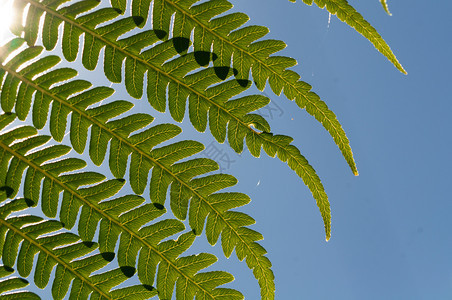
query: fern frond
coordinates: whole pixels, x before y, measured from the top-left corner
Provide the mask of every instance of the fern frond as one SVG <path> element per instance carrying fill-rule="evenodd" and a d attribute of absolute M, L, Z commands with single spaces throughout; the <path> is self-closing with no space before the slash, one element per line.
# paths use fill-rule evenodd
<path fill-rule="evenodd" d="M 389 8 L 386 0 L 380 0 L 380 4 L 381 3 L 383 8 L 388 15 L 391 16 L 392 16 L 391 11 L 390 13 Z"/>
<path fill-rule="evenodd" d="M 8 266 L 0 265 L 0 299 L 11 300 L 15 299 L 22 300 L 20 299 L 27 300 L 40 300 L 40 297 L 34 293 L 28 291 L 18 290 L 25 287 L 29 285 L 29 283 L 26 279 L 13 276 L 9 277 L 8 276 L 14 273 L 14 269 Z"/>
<path fill-rule="evenodd" d="M 252 239 L 241 229 L 249 224 L 241 224 L 236 220 L 242 216 L 228 217 L 228 209 L 216 208 L 210 197 L 215 192 L 236 184 L 237 180 L 230 175 L 220 174 L 194 179 L 192 178 L 219 169 L 218 165 L 210 159 L 193 159 L 188 161 L 176 163 L 180 160 L 198 153 L 205 148 L 202 144 L 192 141 L 183 141 L 159 148 L 153 149 L 157 145 L 174 137 L 182 131 L 179 127 L 171 124 L 161 124 L 136 134 L 132 133 L 145 127 L 154 120 L 150 115 L 136 114 L 111 121 L 107 121 L 132 108 L 133 105 L 125 101 L 117 101 L 88 109 L 87 106 L 102 101 L 113 93 L 113 89 L 102 87 L 86 90 L 90 85 L 87 81 L 73 80 L 49 89 L 35 83 L 46 81 L 50 85 L 59 79 L 51 74 L 71 69 L 57 69 L 41 76 L 55 81 L 41 80 L 39 76 L 33 81 L 22 75 L 18 95 L 21 89 L 34 90 L 33 121 L 36 127 L 41 128 L 45 125 L 47 117 L 50 119 L 50 131 L 57 141 L 62 139 L 67 126 L 66 121 L 68 113 L 72 111 L 71 120 L 71 142 L 75 150 L 81 153 L 85 150 L 89 128 L 91 128 L 89 154 L 95 164 L 100 165 L 106 156 L 107 146 L 110 141 L 109 167 L 113 174 L 120 178 L 124 176 L 127 167 L 128 155 L 132 156 L 130 164 L 130 183 L 134 192 L 141 194 L 148 184 L 148 173 L 152 168 L 152 176 L 150 182 L 150 199 L 155 203 L 163 206 L 170 184 L 171 188 L 170 200 L 173 212 L 179 219 L 185 219 L 188 212 L 188 202 L 192 198 L 192 205 L 189 216 L 190 224 L 198 235 L 202 233 L 204 222 L 209 212 L 209 219 L 214 218 L 223 224 L 220 231 L 229 230 L 237 237 L 237 241 L 231 244 L 233 248 L 242 245 L 247 249 L 246 256 L 251 256 L 246 260 L 255 262 L 249 264 L 251 269 L 260 268 L 258 280 L 273 284 L 273 274 L 270 269 L 271 264 L 255 241 L 263 238 L 259 234 Z M 26 119 L 32 100 L 33 93 L 28 97 L 19 97 L 16 106 L 19 118 Z M 39 185 L 33 187 L 27 184 L 26 197 L 38 201 L 38 195 L 32 191 L 39 191 Z M 23 69 L 24 73 L 35 69 L 34 64 L 41 66 L 50 58 L 46 57 Z M 20 76 L 15 71 L 7 70 L 7 76 Z M 56 215 L 56 210 L 46 209 L 46 214 Z M 36 99 L 48 99 L 45 105 Z M 52 105 L 50 116 L 46 115 L 51 103 Z M 78 95 L 70 97 L 63 97 L 69 93 Z M 237 197 L 248 199 L 245 195 L 237 194 Z M 9 87 L 2 86 L 6 95 L 11 93 L 5 92 Z M 199 211 L 192 210 L 195 202 Z M 248 203 L 240 201 L 238 207 Z M 216 240 L 210 239 L 211 243 L 215 244 Z M 13 188 L 18 188 L 17 183 Z M 43 196 L 43 201 L 48 198 Z"/>
<path fill-rule="evenodd" d="M 158 31 L 147 31 L 119 40 L 104 36 L 104 27 L 114 27 L 125 19 L 121 19 L 108 25 L 94 29 L 94 27 L 107 19 L 101 18 L 107 10 L 110 19 L 119 13 L 114 9 L 101 9 L 75 19 L 62 15 L 60 11 L 43 5 L 36 0 L 22 0 L 27 2 L 50 18 L 58 18 L 67 25 L 77 29 L 76 36 L 85 35 L 85 46 L 95 42 L 97 46 L 85 48 L 82 56 L 89 55 L 92 64 L 88 64 L 83 60 L 84 65 L 89 69 L 96 65 L 99 53 L 102 47 L 106 47 L 104 59 L 104 72 L 113 83 L 121 78 L 122 64 L 125 59 L 125 84 L 130 95 L 138 98 L 142 96 L 144 74 L 147 73 L 147 90 L 148 100 L 155 109 L 163 112 L 166 108 L 166 95 L 168 95 L 170 113 L 176 121 L 182 121 L 185 111 L 186 103 L 188 97 L 190 120 L 197 130 L 202 131 L 206 129 L 208 118 L 211 133 L 221 144 L 228 136 L 228 142 L 235 151 L 239 152 L 243 151 L 243 139 L 246 138 L 247 145 L 252 155 L 259 156 L 261 146 L 272 158 L 276 155 L 285 163 L 289 157 L 298 162 L 288 164 L 302 179 L 311 191 L 320 209 L 324 221 L 327 240 L 330 236 L 330 227 L 329 202 L 321 182 L 314 170 L 298 150 L 293 154 L 295 146 L 281 143 L 270 135 L 261 135 L 252 129 L 253 125 L 260 130 L 268 132 L 270 128 L 265 119 L 251 112 L 267 104 L 268 98 L 259 95 L 247 96 L 233 100 L 229 100 L 234 96 L 246 90 L 250 85 L 249 80 L 232 80 L 218 84 L 223 80 L 231 76 L 233 72 L 229 67 L 220 67 L 208 68 L 189 75 L 187 74 L 199 68 L 200 53 L 207 53 L 203 51 L 198 51 L 167 61 L 175 56 L 179 50 L 183 52 L 188 46 L 188 39 L 177 38 L 157 45 L 150 49 L 141 51 L 159 41 Z M 347 154 L 347 159 L 355 174 L 357 174 L 348 140 L 334 115 L 320 99 L 312 92 L 309 97 L 296 98 L 296 102 L 311 112 L 317 111 L 316 116 L 331 132 L 338 132 L 335 138 Z M 299 76 L 286 69 L 285 74 L 292 79 L 296 77 L 297 85 L 302 91 L 305 84 L 298 83 Z M 66 44 L 71 38 L 63 31 L 63 53 Z M 77 44 L 66 48 L 78 51 L 78 38 L 76 38 Z M 36 37 L 34 36 L 27 39 L 33 43 Z M 76 58 L 76 52 L 72 58 L 65 55 L 68 60 Z M 111 70 L 110 66 L 115 66 L 115 71 Z"/>
<path fill-rule="evenodd" d="M 56 69 L 32 80 L 26 73 L 36 69 L 35 65 L 41 66 L 51 58 L 45 57 L 31 64 L 19 72 L 9 69 L 7 63 L 4 67 L 8 76 L 21 78 L 21 85 L 18 90 L 9 94 L 20 94 L 21 89 L 36 90 L 33 114 L 33 120 L 41 120 L 33 123 L 39 128 L 44 126 L 50 104 L 53 103 L 50 115 L 50 130 L 55 139 L 61 140 L 66 130 L 66 120 L 68 113 L 72 111 L 71 130 L 71 141 L 74 149 L 80 153 L 84 151 L 89 129 L 91 126 L 90 157 L 98 166 L 103 162 L 110 140 L 110 168 L 115 177 L 124 177 L 128 156 L 132 154 L 130 168 L 135 171 L 130 173 L 130 183 L 135 193 L 142 193 L 147 185 L 148 172 L 152 169 L 151 190 L 150 198 L 154 203 L 163 204 L 166 197 L 166 192 L 171 184 L 170 200 L 173 212 L 179 219 L 186 219 L 189 198 L 201 199 L 206 208 L 201 211 L 204 215 L 197 221 L 193 221 L 196 216 L 189 215 L 190 224 L 197 234 L 202 233 L 202 226 L 209 210 L 213 219 L 224 213 L 211 208 L 208 197 L 217 190 L 200 190 L 198 180 L 192 178 L 217 169 L 218 165 L 212 161 L 199 159 L 181 163 L 177 163 L 180 159 L 196 154 L 204 148 L 201 144 L 191 141 L 181 142 L 156 149 L 152 148 L 180 133 L 180 127 L 167 124 L 155 126 L 132 136 L 133 131 L 143 128 L 152 122 L 152 117 L 143 114 L 133 115 L 113 121 L 107 121 L 130 109 L 133 105 L 125 101 L 118 101 L 90 109 L 86 107 L 101 101 L 112 94 L 113 90 L 104 87 L 85 90 L 90 86 L 89 82 L 77 80 L 67 82 L 49 89 L 35 83 L 44 81 L 51 85 L 58 83 L 59 79 L 52 75 L 64 72 L 76 75 L 74 70 L 66 69 Z M 291 137 L 261 133 L 245 138 L 249 149 L 259 155 L 261 147 L 272 156 L 278 155 L 281 160 L 286 161 L 293 170 L 303 170 L 308 176 L 306 182 L 313 192 L 325 221 L 325 226 L 328 239 L 330 235 L 329 203 L 318 178 L 312 169 L 306 168 L 309 164 L 294 146 L 290 145 Z M 239 243 L 244 243 L 259 263 L 263 260 L 262 265 L 269 270 L 258 274 L 266 274 L 267 281 L 273 280 L 269 264 L 260 252 L 252 251 L 255 240 L 251 241 L 241 238 Z M 235 178 L 231 178 L 226 175 L 209 175 L 210 185 L 216 185 L 221 189 L 235 184 Z M 16 110 L 21 119 L 26 119 L 33 96 L 31 93 L 29 98 L 19 97 L 28 104 L 16 105 Z M 227 101 L 232 109 L 244 111 L 242 100 Z M 233 221 L 220 216 L 230 230 L 237 231 Z M 46 105 L 42 106 L 42 101 L 35 101 L 39 99 L 47 98 Z M 52 82 L 44 78 L 54 78 Z M 2 86 L 6 91 L 10 86 Z M 75 93 L 80 93 L 74 96 L 66 97 Z M 306 176 L 300 171 L 299 176 Z M 269 140 L 273 143 L 264 143 Z"/>
<path fill-rule="evenodd" d="M 0 206 L 0 253 L 3 263 L 10 268 L 16 264 L 19 275 L 26 277 L 31 273 L 34 262 L 34 257 L 38 254 L 34 275 L 34 281 L 36 286 L 43 289 L 48 285 L 52 270 L 56 267 L 55 279 L 52 285 L 52 293 L 53 299 L 63 299 L 70 289 L 70 298 L 80 298 L 87 299 L 90 294 L 92 299 L 119 299 L 113 294 L 121 292 L 122 288 L 110 293 L 110 289 L 118 285 L 133 275 L 136 271 L 131 267 L 124 267 L 93 275 L 92 273 L 106 266 L 114 257 L 115 253 L 92 254 L 98 247 L 98 243 L 88 242 L 82 242 L 77 235 L 67 232 L 61 232 L 63 223 L 52 220 L 45 220 L 40 217 L 31 215 L 9 216 L 12 212 L 22 211 L 34 203 L 30 200 L 24 199 L 16 199 Z M 157 292 L 143 285 L 129 288 L 143 291 L 147 291 L 146 298 L 154 296 Z M 21 295 L 14 299 L 33 299 L 33 295 Z"/>
<path fill-rule="evenodd" d="M 304 4 L 312 5 L 313 2 L 322 9 L 326 7 L 327 11 L 334 15 L 354 29 L 372 43 L 376 49 L 386 57 L 398 70 L 404 74 L 408 74 L 399 62 L 391 49 L 381 36 L 371 24 L 365 20 L 359 12 L 345 0 L 303 0 Z M 385 9 L 390 14 L 385 0 L 380 0 L 380 1 Z M 296 0 L 288 0 L 292 2 L 296 2 Z"/>
<path fill-rule="evenodd" d="M 138 274 L 143 284 L 153 285 L 156 266 L 160 263 L 157 275 L 157 290 L 169 299 L 176 281 L 176 291 L 190 286 L 190 293 L 210 299 L 221 298 L 224 293 L 230 295 L 231 299 L 242 299 L 241 294 L 233 290 L 217 288 L 217 286 L 231 281 L 233 277 L 222 272 L 208 273 L 195 273 L 213 263 L 213 256 L 209 256 L 208 263 L 197 262 L 203 257 L 192 258 L 201 269 L 186 268 L 184 262 L 190 258 L 177 259 L 193 242 L 195 235 L 191 232 L 181 235 L 177 241 L 169 241 L 158 244 L 162 239 L 181 231 L 185 228 L 179 220 L 165 220 L 146 227 L 141 227 L 166 212 L 161 204 L 147 204 L 137 207 L 145 200 L 138 196 L 127 196 L 107 201 L 103 200 L 116 194 L 124 184 L 124 180 L 113 180 L 105 181 L 101 174 L 89 172 L 62 175 L 60 173 L 82 169 L 85 163 L 81 160 L 72 158 L 51 162 L 47 161 L 61 156 L 70 149 L 61 145 L 53 146 L 27 154 L 25 153 L 47 141 L 40 136 L 10 145 L 16 138 L 23 138 L 34 133 L 31 127 L 21 127 L 0 135 L 0 145 L 2 152 L 1 172 L 6 174 L 5 183 L 10 189 L 9 197 L 13 197 L 17 190 L 17 181 L 26 169 L 24 196 L 31 199 L 42 199 L 41 205 L 44 213 L 51 217 L 55 215 L 58 207 L 58 194 L 63 191 L 60 219 L 68 229 L 74 226 L 80 206 L 82 209 L 79 222 L 79 234 L 83 240 L 91 240 L 100 221 L 100 252 L 112 252 L 121 233 L 118 261 L 121 266 L 135 266 L 138 253 Z M 170 170 L 178 175 L 179 182 L 172 182 L 171 189 L 173 211 L 184 218 L 187 213 L 190 197 L 189 221 L 196 234 L 200 234 L 207 217 L 206 235 L 211 243 L 215 244 L 221 233 L 223 250 L 228 257 L 235 248 L 239 260 L 245 260 L 254 273 L 262 287 L 270 296 L 274 293 L 273 275 L 270 261 L 264 256 L 266 252 L 256 241 L 263 238 L 260 234 L 246 227 L 254 223 L 253 218 L 241 213 L 228 210 L 232 208 L 242 206 L 250 201 L 247 195 L 236 193 L 214 193 L 237 182 L 231 175 L 220 174 L 197 178 L 184 182 L 180 178 L 191 178 L 219 167 L 214 162 L 206 159 L 198 159 L 171 165 Z M 162 177 L 153 174 L 151 184 L 161 184 Z M 170 272 L 172 282 L 166 282 L 168 277 L 159 277 L 160 272 Z M 159 166 L 156 162 L 153 172 L 157 172 Z M 79 188 L 87 184 L 94 185 L 87 188 Z M 163 154 L 163 147 L 155 150 Z M 42 196 L 37 195 L 42 185 Z M 160 171 L 160 175 L 167 175 Z M 175 154 L 167 151 L 166 154 Z"/>
<path fill-rule="evenodd" d="M 233 13 L 215 18 L 217 16 L 225 13 L 233 7 L 227 0 L 210 0 L 197 5 L 195 0 L 186 1 L 160 0 L 153 2 L 152 26 L 160 39 L 169 35 L 172 15 L 174 15 L 173 37 L 190 39 L 191 32 L 194 32 L 193 44 L 195 52 L 198 56 L 198 62 L 202 64 L 201 53 L 208 53 L 212 51 L 215 55 L 213 64 L 219 72 L 232 65 L 237 79 L 248 80 L 250 69 L 257 89 L 264 90 L 267 80 L 275 94 L 280 95 L 282 91 L 289 100 L 296 100 L 297 105 L 316 118 L 331 135 L 355 175 L 358 173 L 349 141 L 341 125 L 334 114 L 312 89 L 310 85 L 300 80 L 300 75 L 288 69 L 298 63 L 292 58 L 272 55 L 286 47 L 284 42 L 277 40 L 261 40 L 268 32 L 267 27 L 257 26 L 241 27 L 249 20 L 248 16 L 242 13 Z M 131 0 L 132 6 L 132 15 L 141 16 L 146 20 L 150 5 L 150 1 Z M 126 1 L 111 1 L 112 5 L 118 7 L 124 12 Z"/>

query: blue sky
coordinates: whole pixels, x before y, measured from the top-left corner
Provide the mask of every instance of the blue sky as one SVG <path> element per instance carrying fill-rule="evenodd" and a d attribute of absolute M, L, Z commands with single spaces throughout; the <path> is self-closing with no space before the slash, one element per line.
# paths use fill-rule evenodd
<path fill-rule="evenodd" d="M 408 72 L 407 76 L 400 73 L 363 37 L 333 16 L 315 6 L 309 7 L 301 2 L 294 4 L 287 1 L 249 0 L 233 2 L 235 11 L 246 12 L 251 18 L 251 23 L 270 27 L 268 38 L 284 40 L 289 46 L 279 54 L 296 58 L 300 64 L 294 68 L 335 113 L 350 138 L 360 176 L 354 176 L 330 136 L 316 120 L 283 96 L 277 97 L 269 89 L 264 92 L 272 99 L 271 110 L 262 110 L 269 120 L 274 133 L 289 135 L 314 167 L 322 180 L 330 199 L 333 219 L 331 241 L 325 242 L 322 220 L 311 194 L 294 172 L 278 160 L 264 155 L 259 159 L 253 158 L 246 151 L 240 157 L 226 145 L 218 145 L 209 134 L 197 134 L 187 120 L 181 124 L 187 137 L 199 140 L 221 152 L 223 170 L 237 177 L 240 183 L 233 189 L 250 195 L 253 201 L 242 209 L 256 219 L 257 223 L 253 228 L 264 235 L 263 245 L 268 251 L 276 278 L 276 299 L 450 299 L 452 295 L 452 243 L 449 227 L 452 206 L 448 189 L 452 165 L 449 150 L 451 146 L 449 115 L 452 108 L 449 92 L 452 64 L 452 40 L 449 32 L 451 3 L 443 1 L 440 7 L 416 1 L 388 1 L 393 17 L 386 15 L 378 0 L 350 1 L 379 32 L 388 43 Z M 221 258 L 216 268 L 224 268 L 233 273 L 237 280 L 229 286 L 241 290 L 247 299 L 260 299 L 258 286 L 249 269 L 234 256 L 228 260 L 222 258 L 221 249 L 218 245 L 211 250 Z M 192 251 L 211 251 L 201 237 Z M 99 84 L 110 84 L 92 73 L 81 71 L 82 75 L 97 80 Z M 160 122 L 170 122 L 169 117 L 159 114 Z M 144 100 L 136 109 L 146 108 L 153 114 Z"/>

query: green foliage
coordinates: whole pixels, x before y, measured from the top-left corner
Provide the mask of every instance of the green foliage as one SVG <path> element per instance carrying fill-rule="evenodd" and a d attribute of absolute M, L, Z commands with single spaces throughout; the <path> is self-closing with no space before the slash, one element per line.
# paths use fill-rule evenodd
<path fill-rule="evenodd" d="M 170 113 L 174 120 L 181 122 L 185 113 L 187 99 L 191 124 L 199 131 L 205 131 L 209 119 L 209 129 L 218 142 L 223 143 L 227 136 L 229 145 L 238 153 L 243 152 L 244 138 L 250 154 L 259 157 L 261 148 L 271 157 L 277 157 L 288 164 L 311 190 L 323 217 L 327 240 L 331 234 L 331 222 L 329 202 L 322 183 L 312 167 L 296 147 L 290 144 L 292 139 L 287 136 L 271 134 L 269 123 L 260 115 L 249 113 L 268 104 L 269 99 L 259 95 L 246 96 L 231 100 L 235 96 L 246 91 L 252 83 L 246 79 L 233 79 L 226 81 L 239 67 L 217 66 L 210 67 L 199 70 L 200 66 L 206 65 L 212 57 L 217 57 L 216 48 L 213 55 L 205 50 L 196 48 L 196 39 L 194 43 L 194 52 L 174 58 L 180 52 L 185 52 L 190 43 L 187 37 L 174 37 L 170 40 L 156 44 L 162 31 L 155 30 L 146 31 L 118 40 L 118 36 L 129 31 L 140 21 L 145 20 L 138 17 L 121 18 L 104 26 L 97 26 L 102 22 L 114 20 L 119 14 L 116 8 L 103 8 L 79 17 L 69 17 L 85 12 L 97 4 L 97 1 L 79 2 L 59 10 L 46 7 L 36 1 L 30 0 L 30 5 L 37 11 L 26 19 L 26 24 L 34 24 L 41 15 L 45 14 L 43 32 L 52 32 L 51 36 L 58 37 L 57 25 L 63 22 L 62 45 L 63 54 L 69 62 L 77 57 L 79 35 L 84 34 L 84 46 L 82 56 L 82 64 L 91 71 L 97 64 L 100 50 L 105 47 L 104 64 L 104 73 L 111 82 L 120 82 L 122 77 L 122 66 L 124 66 L 125 85 L 129 94 L 136 98 L 141 98 L 143 91 L 143 77 L 147 73 L 147 96 L 151 105 L 158 111 L 165 111 L 167 98 Z M 357 174 L 348 140 L 335 116 L 319 98 L 316 94 L 311 93 L 295 100 L 302 108 L 306 107 L 308 112 L 312 111 L 315 116 L 331 133 L 342 150 L 354 173 Z M 266 59 L 273 51 L 271 46 L 275 41 L 255 42 L 256 55 L 266 53 L 261 59 Z M 287 70 L 287 78 L 294 79 L 292 83 L 304 91 L 307 85 L 298 80 L 299 75 L 293 76 L 293 72 Z M 38 33 L 34 31 L 25 31 L 24 35 L 29 44 L 34 45 Z M 57 40 L 55 37 L 50 43 L 43 39 L 43 45 L 49 50 L 55 47 Z M 276 57 L 277 65 L 284 64 L 281 60 L 294 62 L 293 59 Z M 213 8 L 213 17 L 223 11 Z M 274 72 L 278 73 L 284 70 L 275 65 Z M 234 39 L 229 45 L 239 44 Z M 264 133 L 254 131 L 253 126 Z M 264 84 L 269 76 L 262 78 Z M 236 28 L 232 26 L 227 33 Z M 217 49 L 223 53 L 227 50 Z M 256 60 L 250 57 L 249 61 Z M 249 40 L 249 45 L 254 39 Z"/>
<path fill-rule="evenodd" d="M 178 125 L 170 124 L 151 125 L 155 118 L 144 112 L 129 113 L 135 104 L 126 100 L 111 100 L 115 90 L 109 87 L 93 86 L 91 82 L 77 78 L 78 72 L 71 68 L 57 66 L 62 61 L 79 61 L 89 71 L 97 68 L 103 51 L 103 73 L 111 83 L 123 83 L 129 96 L 140 99 L 144 93 L 150 105 L 159 112 L 168 111 L 174 121 L 182 123 L 188 105 L 189 122 L 200 132 L 208 130 L 219 143 L 227 142 L 234 151 L 241 153 L 246 147 L 253 156 L 259 157 L 262 149 L 268 155 L 286 163 L 307 185 L 317 203 L 324 222 L 326 239 L 331 237 L 331 215 L 329 201 L 319 177 L 289 136 L 272 133 L 268 120 L 253 112 L 269 104 L 270 99 L 261 95 L 250 95 L 247 91 L 253 84 L 260 90 L 270 87 L 276 95 L 283 94 L 318 120 L 333 138 L 354 174 L 358 174 L 349 141 L 335 115 L 292 68 L 297 62 L 292 58 L 274 55 L 287 46 L 281 41 L 264 39 L 269 29 L 261 26 L 244 26 L 249 17 L 241 13 L 227 13 L 233 6 L 225 0 L 196 1 L 156 0 L 111 0 L 111 7 L 98 8 L 100 0 L 15 0 L 15 21 L 10 30 L 18 36 L 0 49 L 0 131 L 0 249 L 3 265 L 0 269 L 0 277 L 9 276 L 15 265 L 20 276 L 27 277 L 35 266 L 34 284 L 42 289 L 48 285 L 51 271 L 56 267 L 56 277 L 52 284 L 52 296 L 60 300 L 69 292 L 70 299 L 145 299 L 157 296 L 161 299 L 210 299 L 244 299 L 239 291 L 221 286 L 232 281 L 234 276 L 226 272 L 205 270 L 218 260 L 210 253 L 182 256 L 203 232 L 211 246 L 220 241 L 225 257 L 230 257 L 234 250 L 239 260 L 244 260 L 259 282 L 262 299 L 275 299 L 274 275 L 266 251 L 259 243 L 263 236 L 249 227 L 255 223 L 252 217 L 234 210 L 251 202 L 247 195 L 229 190 L 238 180 L 231 175 L 212 173 L 220 168 L 214 160 L 193 157 L 204 149 L 204 144 L 191 140 L 172 141 L 183 131 Z M 334 14 L 361 33 L 400 70 L 405 72 L 383 39 L 345 0 L 313 1 Z M 29 292 L 11 293 L 7 291 L 24 288 L 26 279 L 9 278 L 0 282 L 1 297 L 39 297 Z M 72 151 L 88 156 L 94 165 L 101 166 L 108 156 L 108 166 L 115 179 L 108 179 L 103 174 L 86 169 L 87 161 L 67 155 Z M 45 217 L 15 214 L 39 204 Z M 62 56 L 42 55 L 43 50 L 54 50 L 60 41 Z M 141 283 L 131 286 L 123 283 L 131 276 Z M 5 129 L 11 123 L 18 125 L 30 119 L 32 124 Z M 121 191 L 127 184 L 135 194 L 125 195 Z M 168 206 L 176 219 L 164 217 Z M 48 125 L 50 136 L 37 133 Z M 127 5 L 131 6 L 131 16 L 123 16 Z M 68 231 L 76 226 L 77 235 Z M 68 133 L 70 146 L 64 143 Z M 141 196 L 148 187 L 150 194 Z M 190 228 L 186 231 L 184 219 Z"/>

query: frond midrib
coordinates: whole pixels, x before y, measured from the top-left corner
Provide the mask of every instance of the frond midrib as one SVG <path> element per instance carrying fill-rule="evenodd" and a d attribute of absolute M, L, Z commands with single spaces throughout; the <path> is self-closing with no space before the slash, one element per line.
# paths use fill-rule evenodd
<path fill-rule="evenodd" d="M 136 152 L 147 158 L 150 161 L 158 167 L 162 169 L 179 183 L 188 189 L 192 193 L 209 206 L 211 210 L 217 214 L 246 246 L 255 258 L 261 269 L 264 269 L 260 262 L 259 256 L 256 255 L 249 245 L 241 236 L 237 231 L 224 217 L 218 210 L 209 203 L 204 196 L 199 193 L 185 181 L 181 179 L 168 168 L 150 155 L 150 154 L 137 147 L 125 138 L 108 128 L 105 124 L 90 116 L 84 111 L 79 109 L 63 100 L 57 95 L 53 94 L 16 72 L 1 66 L 6 71 L 12 74 L 18 78 L 23 82 L 25 82 L 42 93 L 48 96 L 62 104 L 68 107 L 75 112 L 90 120 L 93 124 L 98 126 L 110 134 L 115 138 L 128 146 Z M 91 208 L 93 208 L 88 201 L 87 202 Z"/>
<path fill-rule="evenodd" d="M 111 296 L 105 293 L 95 285 L 93 285 L 91 281 L 87 277 L 80 273 L 75 269 L 74 269 L 67 263 L 54 254 L 53 252 L 49 250 L 44 246 L 40 244 L 34 239 L 30 237 L 24 233 L 19 229 L 2 218 L 0 218 L 0 224 L 8 228 L 14 232 L 19 235 L 25 240 L 32 244 L 51 257 L 55 260 L 67 270 L 68 270 L 77 277 L 82 280 L 90 286 L 93 290 L 93 291 L 97 292 L 102 296 L 114 300 Z M 5 149 L 3 143 L 0 143 L 0 146 Z M 31 162 L 24 157 L 25 160 L 31 163 Z"/>
<path fill-rule="evenodd" d="M 78 199 L 101 215 L 104 218 L 115 224 L 121 228 L 126 232 L 135 238 L 139 240 L 142 244 L 146 245 L 149 249 L 153 251 L 180 274 L 189 281 L 214 299 L 215 299 L 208 290 L 205 289 L 194 281 L 194 280 L 178 269 L 176 265 L 169 260 L 159 251 L 152 245 L 142 238 L 132 230 L 125 226 L 116 219 L 112 217 L 107 214 L 102 210 L 98 208 L 94 205 L 81 196 L 69 186 L 64 183 L 62 183 L 59 179 L 35 164 L 24 156 L 18 153 L 7 146 L 0 139 L 0 147 L 2 148 L 14 156 L 25 162 L 29 166 L 41 173 L 46 177 L 55 182 L 64 190 L 69 192 L 70 194 Z"/>

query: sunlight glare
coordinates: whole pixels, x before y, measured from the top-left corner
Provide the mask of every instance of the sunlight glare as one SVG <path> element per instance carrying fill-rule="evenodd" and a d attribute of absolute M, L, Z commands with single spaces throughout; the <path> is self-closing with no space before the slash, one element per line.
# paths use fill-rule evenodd
<path fill-rule="evenodd" d="M 13 36 L 9 29 L 12 19 L 12 0 L 0 0 L 0 45 L 4 44 Z"/>

